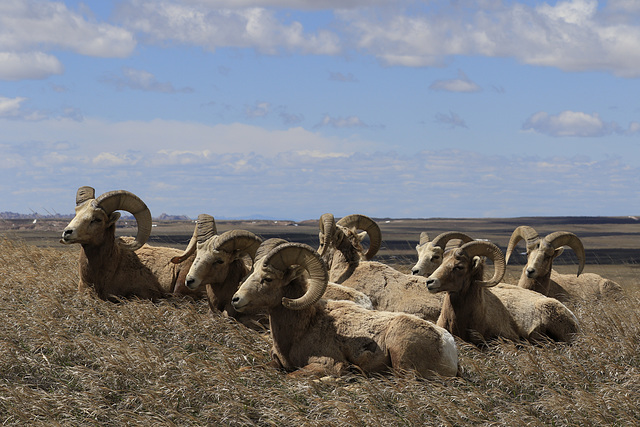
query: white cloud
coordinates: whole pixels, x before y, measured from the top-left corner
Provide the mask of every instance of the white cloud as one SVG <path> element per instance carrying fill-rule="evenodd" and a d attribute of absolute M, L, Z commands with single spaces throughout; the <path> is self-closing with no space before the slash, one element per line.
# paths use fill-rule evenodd
<path fill-rule="evenodd" d="M 155 216 L 161 213 L 196 215 L 205 212 L 218 217 L 249 217 L 254 214 L 285 219 L 313 219 L 328 211 L 340 217 L 354 212 L 376 217 L 492 217 L 558 215 L 626 215 L 640 210 L 637 185 L 638 167 L 625 164 L 624 159 L 593 160 L 586 157 L 560 157 L 500 156 L 457 150 L 425 151 L 406 156 L 388 152 L 356 150 L 352 153 L 319 145 L 289 151 L 226 153 L 196 147 L 127 152 L 102 144 L 94 154 L 88 155 L 84 146 L 39 143 L 20 146 L 0 143 L 0 182 L 12 182 L 12 196 L 7 198 L 2 209 L 23 212 L 35 198 L 43 206 L 61 213 L 72 213 L 76 188 L 82 185 L 92 185 L 99 192 L 122 188 L 130 190 L 145 200 Z M 545 188 L 544 192 L 522 192 L 533 185 Z M 329 191 L 332 197 L 317 197 Z"/>
<path fill-rule="evenodd" d="M 457 114 L 451 111 L 448 115 L 441 113 L 436 114 L 436 122 L 446 125 L 450 128 L 453 129 L 457 127 L 468 128 L 464 120 Z"/>
<path fill-rule="evenodd" d="M 189 93 L 193 92 L 193 89 L 188 87 L 178 89 L 168 82 L 158 82 L 154 74 L 144 70 L 135 69 L 128 67 L 123 67 L 122 72 L 122 76 L 109 76 L 102 79 L 103 82 L 115 85 L 119 89 L 130 88 L 128 89 L 165 93 L 175 93 L 180 92 L 185 93 Z"/>
<path fill-rule="evenodd" d="M 69 50 L 83 55 L 103 57 L 124 57 L 131 54 L 136 44 L 132 34 L 121 28 L 86 18 L 77 12 L 70 10 L 61 2 L 34 0 L 3 0 L 0 5 L 0 80 L 42 79 L 63 72 L 64 68 L 58 59 L 47 51 L 53 49 Z"/>
<path fill-rule="evenodd" d="M 397 4 L 398 0 L 316 0 L 312 1 L 306 0 L 189 0 L 190 3 L 213 8 L 219 8 L 230 9 L 254 7 L 262 7 L 267 8 L 271 7 L 304 10 L 347 9 L 389 4 Z"/>
<path fill-rule="evenodd" d="M 43 79 L 51 75 L 62 74 L 64 70 L 63 66 L 54 56 L 39 52 L 15 53 L 17 52 L 0 52 L 0 80 L 6 80 L 13 81 L 27 79 Z"/>
<path fill-rule="evenodd" d="M 276 54 L 282 52 L 297 52 L 308 54 L 332 55 L 340 52 L 339 39 L 333 32 L 321 30 L 314 34 L 305 33 L 301 22 L 294 21 L 288 24 L 279 21 L 274 10 L 269 10 L 258 7 L 220 9 L 202 2 L 187 4 L 172 0 L 156 1 L 133 0 L 119 7 L 119 15 L 126 27 L 144 34 L 154 41 L 159 42 L 167 41 L 202 46 L 212 51 L 220 47 L 253 48 L 265 54 Z"/>
<path fill-rule="evenodd" d="M 66 5 L 61 2 L 34 0 L 3 0 L 0 9 L 0 50 L 24 52 L 37 51 L 45 47 L 53 47 L 67 49 L 81 54 L 102 57 L 122 57 L 130 55 L 136 43 L 131 33 L 121 28 L 87 19 L 80 14 L 68 9 Z"/>
<path fill-rule="evenodd" d="M 465 73 L 461 69 L 458 72 L 458 78 L 453 79 L 449 79 L 437 80 L 429 86 L 430 89 L 435 90 L 439 90 L 453 92 L 464 92 L 468 93 L 477 92 L 481 91 L 481 87 L 469 79 Z"/>
<path fill-rule="evenodd" d="M 437 13 L 405 15 L 399 12 L 376 15 L 367 15 L 358 10 L 337 11 L 336 15 L 341 19 L 345 31 L 353 35 L 356 47 L 379 58 L 384 64 L 407 66 L 443 66 L 446 62 L 446 58 L 453 55 L 482 55 L 492 57 L 513 57 L 526 64 L 549 66 L 571 71 L 604 70 L 625 77 L 640 77 L 640 29 L 637 19 L 611 20 L 607 9 L 599 10 L 595 0 L 557 1 L 553 6 L 546 3 L 531 7 L 521 2 L 496 1 L 481 7 L 458 8 L 442 1 L 433 2 Z M 618 2 L 616 8 L 626 10 L 628 14 L 638 12 L 629 3 Z"/>
<path fill-rule="evenodd" d="M 362 121 L 359 117 L 355 116 L 341 117 L 332 117 L 328 115 L 325 115 L 320 122 L 315 125 L 315 128 L 328 126 L 336 128 L 357 128 L 355 127 L 366 128 L 371 126 Z"/>
<path fill-rule="evenodd" d="M 46 119 L 47 115 L 41 111 L 33 110 L 26 110 L 22 108 L 22 104 L 28 99 L 24 97 L 8 98 L 0 96 L 0 118 L 28 121 L 37 121 Z"/>
<path fill-rule="evenodd" d="M 21 104 L 27 99 L 23 97 L 12 98 L 0 97 L 0 117 L 17 117 L 20 113 Z"/>
<path fill-rule="evenodd" d="M 208 152 L 212 154 L 237 153 L 252 153 L 268 156 L 287 151 L 314 150 L 321 146 L 326 151 L 348 153 L 356 151 L 379 148 L 378 143 L 352 138 L 348 139 L 325 137 L 297 126 L 284 130 L 269 130 L 259 127 L 237 123 L 213 126 L 192 122 L 183 122 L 168 120 L 110 122 L 85 117 L 82 122 L 67 118 L 51 119 L 40 121 L 36 127 L 26 122 L 13 120 L 3 122 L 0 143 L 11 143 L 15 141 L 41 141 L 47 143 L 53 143 L 63 141 L 76 148 L 84 156 L 92 158 L 104 152 L 121 153 L 135 152 L 150 156 L 160 152 L 188 151 L 196 153 Z"/>
<path fill-rule="evenodd" d="M 267 102 L 259 102 L 252 106 L 245 106 L 245 116 L 249 118 L 253 118 L 264 117 L 269 114 L 271 109 L 271 105 Z"/>
<path fill-rule="evenodd" d="M 589 114 L 582 112 L 564 111 L 556 115 L 551 115 L 546 112 L 539 112 L 534 114 L 526 120 L 523 126 L 523 130 L 531 130 L 546 135 L 558 137 L 597 137 L 607 135 L 614 133 L 626 133 L 614 122 L 604 122 L 597 113 Z M 628 131 L 633 133 L 633 123 Z"/>

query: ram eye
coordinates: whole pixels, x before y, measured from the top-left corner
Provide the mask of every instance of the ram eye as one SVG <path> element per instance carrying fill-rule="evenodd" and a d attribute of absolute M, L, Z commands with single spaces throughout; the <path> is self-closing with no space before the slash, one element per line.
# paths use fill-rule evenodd
<path fill-rule="evenodd" d="M 435 255 L 430 259 L 434 260 L 438 260 L 440 257 L 439 255 Z"/>
<path fill-rule="evenodd" d="M 224 262 L 225 261 L 221 259 L 217 259 L 214 263 L 215 264 L 223 264 Z"/>
<path fill-rule="evenodd" d="M 260 283 L 263 284 L 272 282 L 272 278 L 266 277 L 264 278 L 262 278 Z"/>
<path fill-rule="evenodd" d="M 100 218 L 93 218 L 91 221 L 91 223 L 98 223 L 102 222 L 102 219 Z"/>

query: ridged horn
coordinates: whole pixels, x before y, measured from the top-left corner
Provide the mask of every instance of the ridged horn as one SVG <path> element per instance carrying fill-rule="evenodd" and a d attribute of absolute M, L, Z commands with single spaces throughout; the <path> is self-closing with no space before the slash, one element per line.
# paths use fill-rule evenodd
<path fill-rule="evenodd" d="M 126 190 L 114 190 L 100 195 L 96 200 L 97 203 L 108 215 L 118 210 L 123 210 L 129 212 L 135 217 L 137 224 L 137 234 L 135 239 L 128 247 L 132 250 L 136 250 L 146 243 L 151 233 L 152 225 L 152 219 L 150 211 L 146 204 L 136 195 Z"/>
<path fill-rule="evenodd" d="M 176 256 L 171 259 L 171 263 L 177 264 L 181 263 L 191 256 L 196 251 L 197 245 L 197 224 L 195 228 L 194 226 L 194 231 L 186 249 L 184 251 L 180 256 Z"/>
<path fill-rule="evenodd" d="M 96 198 L 95 197 L 95 189 L 89 186 L 82 186 L 84 187 L 80 187 L 77 191 L 76 198 L 76 206 L 78 206 L 82 204 L 88 200 Z"/>
<path fill-rule="evenodd" d="M 217 230 L 214 218 L 210 215 L 206 214 L 199 214 L 197 221 L 197 243 L 204 243 L 212 237 L 217 234 Z"/>
<path fill-rule="evenodd" d="M 271 238 L 262 242 L 262 243 L 258 248 L 255 255 L 255 261 L 263 258 L 270 252 L 275 248 L 280 245 L 287 243 L 289 243 L 287 240 L 279 238 Z"/>
<path fill-rule="evenodd" d="M 336 223 L 333 214 L 329 213 L 324 213 L 321 217 L 319 221 L 320 239 L 318 251 L 321 256 L 325 255 L 330 243 L 330 239 L 334 238 L 336 227 Z"/>
<path fill-rule="evenodd" d="M 262 243 L 262 239 L 250 231 L 242 230 L 231 230 L 225 232 L 218 236 L 218 239 L 215 244 L 216 249 L 231 253 L 237 251 L 242 253 L 246 253 L 253 259 L 255 259 L 256 252 L 258 248 Z"/>
<path fill-rule="evenodd" d="M 501 250 L 493 243 L 485 241 L 471 241 L 461 246 L 460 250 L 465 251 L 470 257 L 483 256 L 492 260 L 494 265 L 494 275 L 490 280 L 476 282 L 480 285 L 489 287 L 497 285 L 502 279 L 506 271 L 506 265 L 504 256 Z"/>
<path fill-rule="evenodd" d="M 357 230 L 364 230 L 369 236 L 370 244 L 365 257 L 366 260 L 373 258 L 380 248 L 382 240 L 382 236 L 381 231 L 377 223 L 367 216 L 359 214 L 354 214 L 343 217 L 336 224 L 349 228 L 354 228 Z"/>
<path fill-rule="evenodd" d="M 429 242 L 430 240 L 427 232 L 421 232 L 420 236 L 419 245 L 423 245 Z"/>
<path fill-rule="evenodd" d="M 469 236 L 465 234 L 460 232 L 451 231 L 449 232 L 445 232 L 440 234 L 433 240 L 432 245 L 441 247 L 443 251 L 450 240 L 458 239 L 465 243 L 470 242 L 474 240 Z"/>
<path fill-rule="evenodd" d="M 572 249 L 576 255 L 579 261 L 577 276 L 581 274 L 585 265 L 585 251 L 582 243 L 578 236 L 573 233 L 564 231 L 558 231 L 548 235 L 543 239 L 546 241 L 555 249 L 566 245 Z"/>
<path fill-rule="evenodd" d="M 520 226 L 515 229 L 510 238 L 506 252 L 505 259 L 507 264 L 515 247 L 519 242 L 521 240 L 525 240 L 527 248 L 537 243 L 540 238 L 537 232 L 532 227 L 528 226 Z"/>
<path fill-rule="evenodd" d="M 287 243 L 278 246 L 269 253 L 264 260 L 264 265 L 268 265 L 280 271 L 284 271 L 291 266 L 298 265 L 304 268 L 309 274 L 307 292 L 302 296 L 295 299 L 290 299 L 283 296 L 282 304 L 289 309 L 298 310 L 303 309 L 311 305 L 320 299 L 325 292 L 328 282 L 328 273 L 320 255 L 309 246 L 301 243 Z"/>

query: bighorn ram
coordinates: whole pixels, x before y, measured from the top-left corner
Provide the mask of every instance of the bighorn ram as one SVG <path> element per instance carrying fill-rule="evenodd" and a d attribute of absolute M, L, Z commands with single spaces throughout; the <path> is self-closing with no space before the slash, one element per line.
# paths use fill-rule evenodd
<path fill-rule="evenodd" d="M 506 262 L 508 262 L 512 252 L 520 240 L 525 240 L 527 252 L 527 262 L 519 279 L 518 286 L 536 291 L 562 301 L 567 301 L 571 299 L 590 299 L 604 297 L 617 297 L 622 296 L 623 290 L 619 284 L 593 273 L 585 273 L 581 274 L 585 264 L 585 252 L 581 240 L 573 233 L 561 231 L 552 233 L 542 238 L 531 226 L 520 226 L 515 229 L 510 238 L 506 253 Z M 552 268 L 553 260 L 562 253 L 564 245 L 571 247 L 575 253 L 579 261 L 578 271 L 576 276 L 568 274 L 559 274 Z"/>
<path fill-rule="evenodd" d="M 210 308 L 215 312 L 221 312 L 232 317 L 239 317 L 231 304 L 231 297 L 236 291 L 242 279 L 249 273 L 256 251 L 262 242 L 262 239 L 251 232 L 243 230 L 231 230 L 218 235 L 214 218 L 206 214 L 201 214 L 198 218 L 196 232 L 196 256 L 185 279 L 186 286 L 192 290 L 197 290 L 204 283 Z"/>
<path fill-rule="evenodd" d="M 113 297 L 137 297 L 149 299 L 155 299 L 169 295 L 179 288 L 192 259 L 195 246 L 193 238 L 185 251 L 171 248 L 152 247 L 145 244 L 150 235 L 152 224 L 151 214 L 144 202 L 133 194 L 125 190 L 111 191 L 95 198 L 95 190 L 90 187 L 82 187 L 77 190 L 75 216 L 63 231 L 60 243 L 69 244 L 78 243 L 82 247 L 79 264 L 79 290 L 93 288 L 101 299 L 113 299 Z M 116 221 L 121 217 L 117 210 L 124 210 L 134 215 L 138 229 L 136 237 L 115 238 Z M 170 262 L 173 257 L 180 257 L 184 262 L 181 266 Z"/>
<path fill-rule="evenodd" d="M 356 289 L 369 296 L 376 310 L 399 311 L 416 315 L 426 320 L 437 321 L 442 304 L 442 297 L 425 292 L 426 278 L 405 274 L 383 263 L 368 260 L 372 258 L 380 247 L 382 239 L 379 227 L 372 219 L 363 215 L 348 215 L 336 223 L 332 214 L 326 213 L 320 219 L 320 245 L 318 251 L 328 267 L 331 281 Z M 448 233 L 439 240 L 439 244 L 445 246 L 448 239 L 461 238 L 459 233 Z M 366 232 L 369 236 L 371 244 L 365 255 L 360 243 Z M 358 235 L 357 230 L 366 231 Z"/>
<path fill-rule="evenodd" d="M 411 270 L 412 274 L 427 277 L 437 269 L 441 265 L 447 242 L 451 240 L 458 239 L 463 243 L 471 242 L 473 239 L 465 234 L 457 232 L 447 232 L 439 234 L 433 241 L 430 241 L 427 232 L 421 232 L 419 243 L 416 247 L 418 254 L 418 261 Z"/>
<path fill-rule="evenodd" d="M 416 371 L 419 375 L 427 377 L 436 374 L 455 377 L 458 369 L 457 347 L 451 334 L 430 322 L 405 313 L 384 312 L 366 309 L 352 302 L 321 299 L 328 282 L 328 273 L 320 256 L 309 246 L 298 243 L 287 243 L 278 246 L 255 262 L 253 271 L 236 292 L 232 301 L 237 311 L 266 308 L 269 314 L 273 344 L 271 352 L 273 360 L 272 365 L 290 371 L 297 370 L 292 374 L 340 375 L 353 365 L 365 373 L 383 372 L 391 369 Z"/>
<path fill-rule="evenodd" d="M 557 341 L 571 341 L 578 330 L 577 319 L 571 311 L 556 299 L 546 297 L 536 292 L 511 285 L 498 284 L 504 275 L 506 266 L 504 256 L 498 247 L 487 241 L 473 241 L 447 252 L 442 264 L 428 277 L 427 284 L 429 292 L 446 292 L 441 313 L 437 324 L 464 340 L 478 345 L 498 337 L 514 340 L 525 339 L 531 341 L 543 340 L 547 337 Z M 494 276 L 488 281 L 483 281 L 484 265 L 483 256 L 491 259 L 494 264 Z"/>
<path fill-rule="evenodd" d="M 325 299 L 336 300 L 349 300 L 368 309 L 374 309 L 370 298 L 362 292 L 350 287 L 331 282 L 328 282 L 325 292 L 322 297 Z M 256 257 L 262 258 L 267 253 L 281 244 L 291 243 L 286 240 L 278 238 L 272 238 L 265 241 L 258 250 L 258 254 Z"/>

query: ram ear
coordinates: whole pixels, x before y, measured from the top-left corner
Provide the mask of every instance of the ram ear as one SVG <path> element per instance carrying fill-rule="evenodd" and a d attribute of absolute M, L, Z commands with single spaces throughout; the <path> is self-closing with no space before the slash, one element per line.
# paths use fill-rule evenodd
<path fill-rule="evenodd" d="M 284 283 L 288 283 L 292 281 L 296 278 L 301 276 L 305 273 L 306 269 L 302 266 L 296 265 L 288 268 L 287 269 L 285 273 L 283 281 Z"/>
<path fill-rule="evenodd" d="M 472 260 L 472 269 L 474 273 L 480 268 L 483 268 L 484 262 L 484 257 L 476 256 L 474 256 Z"/>
<path fill-rule="evenodd" d="M 564 249 L 564 247 L 559 247 L 561 248 L 557 248 L 554 252 L 554 256 L 553 257 L 554 259 L 561 255 L 563 253 Z"/>
<path fill-rule="evenodd" d="M 113 211 L 110 215 L 109 213 L 108 225 L 107 225 L 108 227 L 116 223 L 120 217 L 121 216 L 120 212 L 116 212 L 118 211 L 114 212 Z"/>

